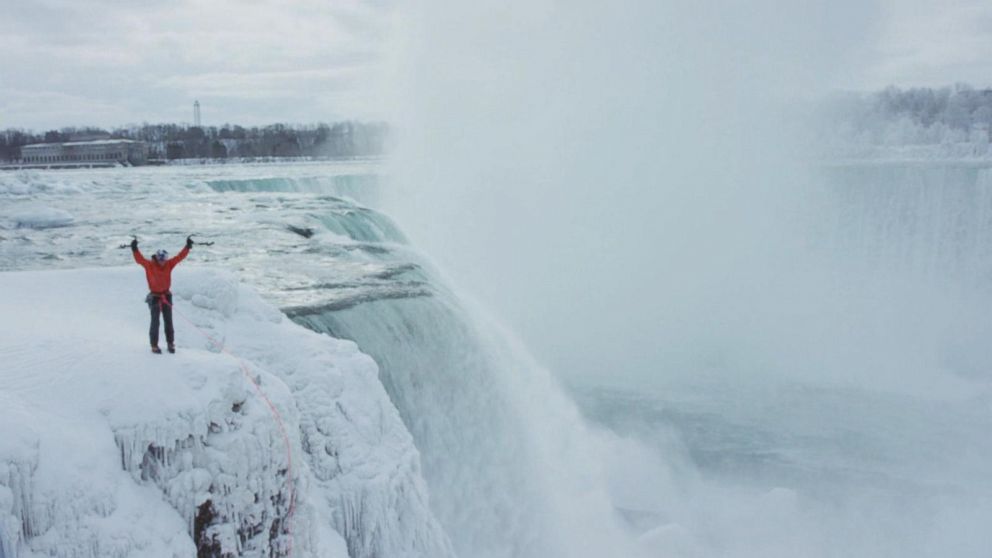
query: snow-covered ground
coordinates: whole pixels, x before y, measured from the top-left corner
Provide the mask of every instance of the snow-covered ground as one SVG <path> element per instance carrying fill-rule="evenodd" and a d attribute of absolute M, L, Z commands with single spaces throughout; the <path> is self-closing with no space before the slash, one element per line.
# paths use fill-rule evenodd
<path fill-rule="evenodd" d="M 0 340 L 0 554 L 6 558 L 41 556 L 108 557 L 187 557 L 210 545 L 237 556 L 282 556 L 292 547 L 292 556 L 446 556 L 450 551 L 446 538 L 430 512 L 416 448 L 378 380 L 376 364 L 350 341 L 335 340 L 295 325 L 228 274 L 184 262 L 174 274 L 178 353 L 155 355 L 148 350 L 144 276 L 138 267 L 0 273 L 0 290 L 4 295 Z M 277 417 L 242 370 L 242 363 L 285 422 L 293 456 L 286 453 Z M 295 513 L 288 517 L 290 497 L 296 497 Z M 210 338 L 225 344 L 222 352 Z"/>

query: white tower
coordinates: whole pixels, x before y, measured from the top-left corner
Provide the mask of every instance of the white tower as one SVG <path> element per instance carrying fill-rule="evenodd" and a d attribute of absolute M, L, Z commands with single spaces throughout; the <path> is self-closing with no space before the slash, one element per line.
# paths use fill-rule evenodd
<path fill-rule="evenodd" d="M 198 100 L 195 100 L 193 105 L 194 119 L 194 127 L 201 127 L 201 119 L 200 104 Z"/>

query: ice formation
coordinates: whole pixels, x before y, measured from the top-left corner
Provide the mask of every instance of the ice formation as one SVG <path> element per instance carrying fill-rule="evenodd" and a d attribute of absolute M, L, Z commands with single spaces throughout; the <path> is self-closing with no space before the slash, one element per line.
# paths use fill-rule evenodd
<path fill-rule="evenodd" d="M 0 424 L 0 556 L 146 557 L 213 556 L 309 556 L 334 557 L 411 556 L 450 556 L 450 544 L 430 511 L 416 448 L 377 378 L 377 365 L 351 342 L 316 334 L 296 325 L 225 273 L 188 266 L 176 270 L 174 281 L 178 354 L 152 355 L 144 343 L 147 322 L 142 275 L 130 268 L 0 273 L 0 288 L 6 293 L 4 318 L 0 320 L 0 385 Z M 291 440 L 293 466 L 290 470 L 277 421 L 240 371 L 239 358 L 278 410 Z M 295 491 L 296 513 L 287 518 L 291 491 Z M 207 336 L 225 345 L 224 353 Z"/>
<path fill-rule="evenodd" d="M 61 227 L 67 226 L 73 223 L 74 218 L 69 212 L 56 208 L 39 206 L 20 210 L 9 217 L 10 223 L 14 228 L 32 228 L 37 229 Z"/>

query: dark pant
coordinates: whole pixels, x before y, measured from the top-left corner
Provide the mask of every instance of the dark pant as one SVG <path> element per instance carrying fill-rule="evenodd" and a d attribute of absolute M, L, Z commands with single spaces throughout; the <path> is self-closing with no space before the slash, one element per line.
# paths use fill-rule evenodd
<path fill-rule="evenodd" d="M 165 301 L 162 300 L 163 295 L 153 294 L 151 293 L 145 298 L 151 313 L 151 321 L 149 333 L 151 346 L 157 346 L 159 337 L 159 314 L 161 313 L 164 319 L 165 334 L 168 345 L 174 344 L 174 333 L 172 317 L 172 295 L 169 293 L 164 295 Z"/>

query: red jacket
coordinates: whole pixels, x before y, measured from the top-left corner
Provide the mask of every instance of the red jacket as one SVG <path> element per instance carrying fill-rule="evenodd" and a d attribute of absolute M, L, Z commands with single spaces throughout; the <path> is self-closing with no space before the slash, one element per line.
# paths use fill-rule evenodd
<path fill-rule="evenodd" d="M 136 262 L 144 268 L 148 285 L 151 292 L 160 294 L 169 292 L 171 285 L 171 271 L 177 265 L 187 256 L 190 250 L 189 247 L 184 247 L 176 256 L 167 260 L 161 265 L 154 261 L 144 258 L 140 251 L 136 249 L 133 252 L 133 256 Z"/>

